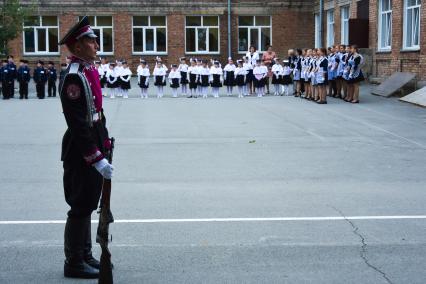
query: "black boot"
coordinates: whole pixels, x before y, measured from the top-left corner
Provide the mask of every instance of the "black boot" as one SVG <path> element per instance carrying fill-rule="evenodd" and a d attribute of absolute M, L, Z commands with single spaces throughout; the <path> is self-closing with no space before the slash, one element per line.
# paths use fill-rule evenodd
<path fill-rule="evenodd" d="M 92 252 L 92 248 L 91 229 L 91 223 L 90 218 L 89 218 L 85 220 L 86 234 L 84 249 L 84 259 L 86 263 L 90 265 L 90 266 L 99 270 L 100 264 L 98 260 L 93 257 Z"/>
<path fill-rule="evenodd" d="M 65 228 L 64 241 L 64 250 L 66 258 L 64 266 L 64 277 L 76 278 L 94 279 L 99 277 L 99 270 L 91 266 L 85 262 L 84 257 L 84 251 L 87 232 L 87 218 L 68 218 L 66 224 Z M 89 221 L 90 223 L 90 216 Z"/>

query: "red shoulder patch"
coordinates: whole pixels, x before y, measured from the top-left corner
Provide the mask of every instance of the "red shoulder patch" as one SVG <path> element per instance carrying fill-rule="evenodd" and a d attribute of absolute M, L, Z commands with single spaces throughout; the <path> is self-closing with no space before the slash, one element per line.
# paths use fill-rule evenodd
<path fill-rule="evenodd" d="M 80 98 L 81 94 L 81 89 L 79 85 L 75 84 L 69 84 L 67 87 L 66 91 L 67 97 L 71 100 L 76 100 Z"/>

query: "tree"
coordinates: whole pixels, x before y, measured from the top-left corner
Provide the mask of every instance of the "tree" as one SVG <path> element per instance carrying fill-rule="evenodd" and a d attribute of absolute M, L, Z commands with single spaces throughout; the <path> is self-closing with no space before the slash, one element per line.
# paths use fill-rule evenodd
<path fill-rule="evenodd" d="M 7 46 L 8 42 L 14 39 L 22 32 L 24 19 L 31 13 L 31 6 L 24 7 L 19 0 L 4 0 L 0 5 L 0 54 L 8 54 L 8 50 Z"/>

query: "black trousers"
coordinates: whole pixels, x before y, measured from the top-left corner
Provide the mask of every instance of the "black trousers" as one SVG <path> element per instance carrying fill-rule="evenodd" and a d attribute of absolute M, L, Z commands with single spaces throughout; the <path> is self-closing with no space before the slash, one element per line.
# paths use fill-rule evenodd
<path fill-rule="evenodd" d="M 49 79 L 48 84 L 48 97 L 56 97 L 56 82 L 54 81 L 50 81 Z"/>
<path fill-rule="evenodd" d="M 45 83 L 41 82 L 37 83 L 36 84 L 36 89 L 37 97 L 40 99 L 44 99 L 45 97 Z"/>
<path fill-rule="evenodd" d="M 8 83 L 8 94 L 9 98 L 13 98 L 14 96 L 14 80 L 13 80 L 9 82 Z"/>
<path fill-rule="evenodd" d="M 23 98 L 27 99 L 28 97 L 28 82 L 19 82 L 19 89 L 20 99 L 24 99 Z"/>
<path fill-rule="evenodd" d="M 7 99 L 9 98 L 8 91 L 9 93 L 8 83 L 6 81 L 2 81 L 2 91 L 3 99 Z"/>

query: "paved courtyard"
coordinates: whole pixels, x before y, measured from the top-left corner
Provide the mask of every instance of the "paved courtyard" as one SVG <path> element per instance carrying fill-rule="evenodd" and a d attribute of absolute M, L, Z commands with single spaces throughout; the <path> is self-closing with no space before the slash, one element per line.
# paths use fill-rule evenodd
<path fill-rule="evenodd" d="M 141 100 L 135 88 L 129 99 L 105 99 L 105 108 L 110 132 L 117 142 L 114 162 L 116 170 L 113 182 L 112 209 L 117 222 L 111 225 L 115 283 L 426 283 L 426 109 L 397 101 L 368 95 L 369 86 L 363 86 L 360 105 L 353 105 L 331 98 L 328 105 L 318 105 L 294 97 L 236 98 L 204 99 L 170 98 Z M 60 146 L 65 124 L 58 98 L 38 100 L 32 95 L 29 101 L 0 101 L 0 283 L 96 283 L 96 281 L 75 281 L 63 279 L 63 231 L 67 208 L 63 197 Z M 99 257 L 99 247 L 95 244 L 95 252 Z"/>

